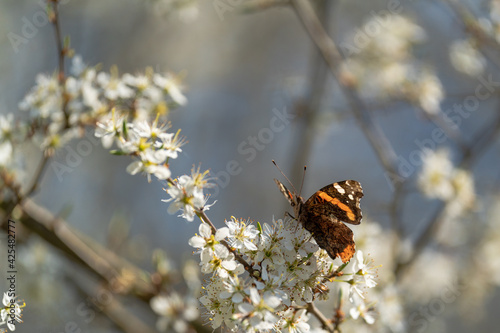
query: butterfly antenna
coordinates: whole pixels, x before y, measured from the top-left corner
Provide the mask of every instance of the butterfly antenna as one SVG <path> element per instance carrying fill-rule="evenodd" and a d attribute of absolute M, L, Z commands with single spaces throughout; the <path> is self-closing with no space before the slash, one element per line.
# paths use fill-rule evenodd
<path fill-rule="evenodd" d="M 297 192 L 293 184 L 292 183 L 279 167 L 275 161 L 273 159 L 272 161 L 273 163 L 277 168 L 283 176 L 289 183 L 291 185 L 295 192 Z"/>
<path fill-rule="evenodd" d="M 305 165 L 304 164 L 303 176 L 300 189 L 299 194 L 300 197 L 303 186 L 305 177 L 306 171 L 307 166 Z"/>

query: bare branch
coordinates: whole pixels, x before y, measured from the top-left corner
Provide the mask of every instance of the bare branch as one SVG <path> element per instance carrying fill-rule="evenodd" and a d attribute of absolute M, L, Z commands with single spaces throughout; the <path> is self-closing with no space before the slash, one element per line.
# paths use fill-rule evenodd
<path fill-rule="evenodd" d="M 148 274 L 117 256 L 102 247 L 97 250 L 88 245 L 89 240 L 84 241 L 82 236 L 77 235 L 64 220 L 56 217 L 50 212 L 43 207 L 39 206 L 30 199 L 25 199 L 21 205 L 24 215 L 21 221 L 26 227 L 40 236 L 50 244 L 62 251 L 77 262 L 83 265 L 95 274 L 106 281 L 115 291 L 123 293 L 132 293 L 136 295 L 140 298 L 147 301 L 157 293 L 157 287 L 145 278 Z M 125 279 L 122 278 L 122 272 L 127 272 L 127 275 L 136 275 L 133 279 L 129 278 Z"/>
<path fill-rule="evenodd" d="M 122 303 L 111 291 L 87 278 L 83 278 L 77 274 L 71 274 L 71 281 L 75 284 L 76 288 L 86 295 L 88 300 L 117 326 L 124 332 L 129 333 L 141 332 L 148 333 L 156 333 L 158 331 L 147 324 L 133 312 L 128 310 Z"/>
<path fill-rule="evenodd" d="M 314 303 L 310 302 L 312 303 L 307 303 L 307 311 L 315 316 L 320 322 L 323 328 L 324 329 L 331 333 L 335 332 L 333 327 L 331 321 L 326 318 L 317 308 Z"/>

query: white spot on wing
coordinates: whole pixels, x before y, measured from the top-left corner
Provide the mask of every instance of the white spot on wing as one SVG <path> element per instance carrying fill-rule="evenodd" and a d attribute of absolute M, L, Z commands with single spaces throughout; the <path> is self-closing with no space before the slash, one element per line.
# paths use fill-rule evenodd
<path fill-rule="evenodd" d="M 336 183 L 335 182 L 334 186 L 340 194 L 344 194 L 345 192 L 345 191 L 341 186 Z"/>
<path fill-rule="evenodd" d="M 353 200 L 354 198 L 352 194 L 349 194 L 348 197 L 350 200 Z"/>

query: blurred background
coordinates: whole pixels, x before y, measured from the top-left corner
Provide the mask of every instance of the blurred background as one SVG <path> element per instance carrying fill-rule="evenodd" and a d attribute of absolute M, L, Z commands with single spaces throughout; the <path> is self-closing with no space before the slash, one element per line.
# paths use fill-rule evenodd
<path fill-rule="evenodd" d="M 500 85 L 497 29 L 500 18 L 496 1 L 311 1 L 330 36 L 337 42 L 344 60 L 337 71 L 344 88 L 339 86 L 293 7 L 286 1 L 179 1 L 112 0 L 106 1 L 63 1 L 59 7 L 62 33 L 71 37 L 71 46 L 90 67 L 99 64 L 107 72 L 115 64 L 121 74 L 143 72 L 148 65 L 158 72 L 170 71 L 182 75 L 188 104 L 171 112 L 172 130 L 180 129 L 189 142 L 171 166 L 173 176 L 185 175 L 193 166 L 209 169 L 218 186 L 210 192 L 217 203 L 207 212 L 218 228 L 232 216 L 263 222 L 282 217 L 290 208 L 274 184 L 273 177 L 285 181 L 270 161 L 274 160 L 299 190 L 304 165 L 308 165 L 301 196 L 307 197 L 326 184 L 350 178 L 359 181 L 364 188 L 362 225 L 352 227 L 359 248 L 372 255 L 379 268 L 381 288 L 396 288 L 401 317 L 377 325 L 377 331 L 444 332 L 492 331 L 498 322 L 500 263 L 494 245 L 482 246 L 500 241 L 498 216 L 499 196 L 498 90 Z M 154 249 L 163 249 L 178 270 L 187 260 L 197 260 L 187 242 L 198 230 L 198 221 L 191 223 L 168 213 L 162 183 L 126 173 L 129 157 L 112 155 L 99 144 L 93 144 L 91 152 L 75 169 L 59 178 L 50 162 L 33 200 L 57 216 L 62 216 L 76 232 L 116 252 L 146 271 L 152 271 L 151 255 Z M 18 292 L 27 304 L 19 331 L 70 332 L 67 322 L 75 322 L 82 332 L 119 332 L 123 331 L 96 308 L 94 319 L 82 314 L 82 302 L 92 308 L 90 297 L 76 280 L 94 279 L 86 270 L 33 233 L 25 229 L 18 239 Z M 27 117 L 17 106 L 34 84 L 37 73 L 52 73 L 58 68 L 53 29 L 40 18 L 45 9 L 44 1 L 1 1 L 0 6 L 0 112 L 22 119 Z M 434 168 L 450 174 L 459 169 L 474 189 L 465 202 L 439 194 L 441 183 L 424 178 Z M 26 175 L 33 174 L 42 153 L 34 144 L 22 146 Z M 128 305 L 154 327 L 156 317 L 130 301 Z M 358 112 L 344 92 L 354 90 L 362 106 Z M 436 303 L 448 288 L 457 294 L 453 301 Z M 428 159 L 421 142 L 440 154 L 433 162 Z M 52 160 L 65 163 L 67 149 L 58 150 Z M 282 130 L 270 131 L 277 118 L 286 120 Z M 477 97 L 478 87 L 489 96 L 483 99 Z M 461 120 L 455 127 L 445 115 Z M 456 177 L 454 191 L 458 194 L 461 180 Z M 2 244 L 0 255 L 4 262 L 6 248 Z M 468 107 L 461 114 L 454 105 Z M 73 139 L 68 145 L 75 148 L 79 141 Z M 237 162 L 237 175 L 229 174 Z M 411 268 L 400 264 L 412 259 Z M 435 230 L 427 227 L 437 220 Z M 380 162 L 389 155 L 387 165 Z M 397 316 L 385 308 L 389 317 Z M 376 330 L 365 325 L 362 330 Z"/>

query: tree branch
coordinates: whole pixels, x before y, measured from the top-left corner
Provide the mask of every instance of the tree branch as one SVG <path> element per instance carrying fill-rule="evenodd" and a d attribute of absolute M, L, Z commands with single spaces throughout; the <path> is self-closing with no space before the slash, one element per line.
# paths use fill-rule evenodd
<path fill-rule="evenodd" d="M 117 293 L 131 293 L 146 301 L 158 293 L 158 288 L 145 278 L 150 275 L 121 258 L 102 247 L 97 249 L 88 245 L 89 240 L 84 241 L 82 236 L 77 235 L 67 224 L 63 219 L 55 217 L 51 212 L 33 202 L 31 199 L 25 199 L 21 205 L 24 215 L 20 221 L 29 229 L 37 234 L 49 243 L 63 252 L 71 258 L 88 269 L 97 276 L 105 280 Z M 126 272 L 128 276 L 125 280 L 121 274 Z M 134 278 L 130 278 L 129 275 L 134 275 Z"/>
<path fill-rule="evenodd" d="M 137 332 L 152 333 L 157 333 L 158 331 L 147 324 L 133 312 L 128 310 L 118 298 L 114 296 L 113 292 L 95 282 L 91 281 L 87 278 L 83 278 L 78 274 L 70 274 L 71 278 L 70 278 L 78 290 L 88 296 L 87 300 L 100 311 L 125 333 L 133 333 Z"/>
<path fill-rule="evenodd" d="M 307 311 L 315 316 L 320 322 L 323 328 L 324 329 L 332 333 L 334 332 L 334 328 L 332 326 L 331 321 L 326 318 L 317 308 L 314 303 L 310 302 L 312 303 L 307 303 Z"/>

